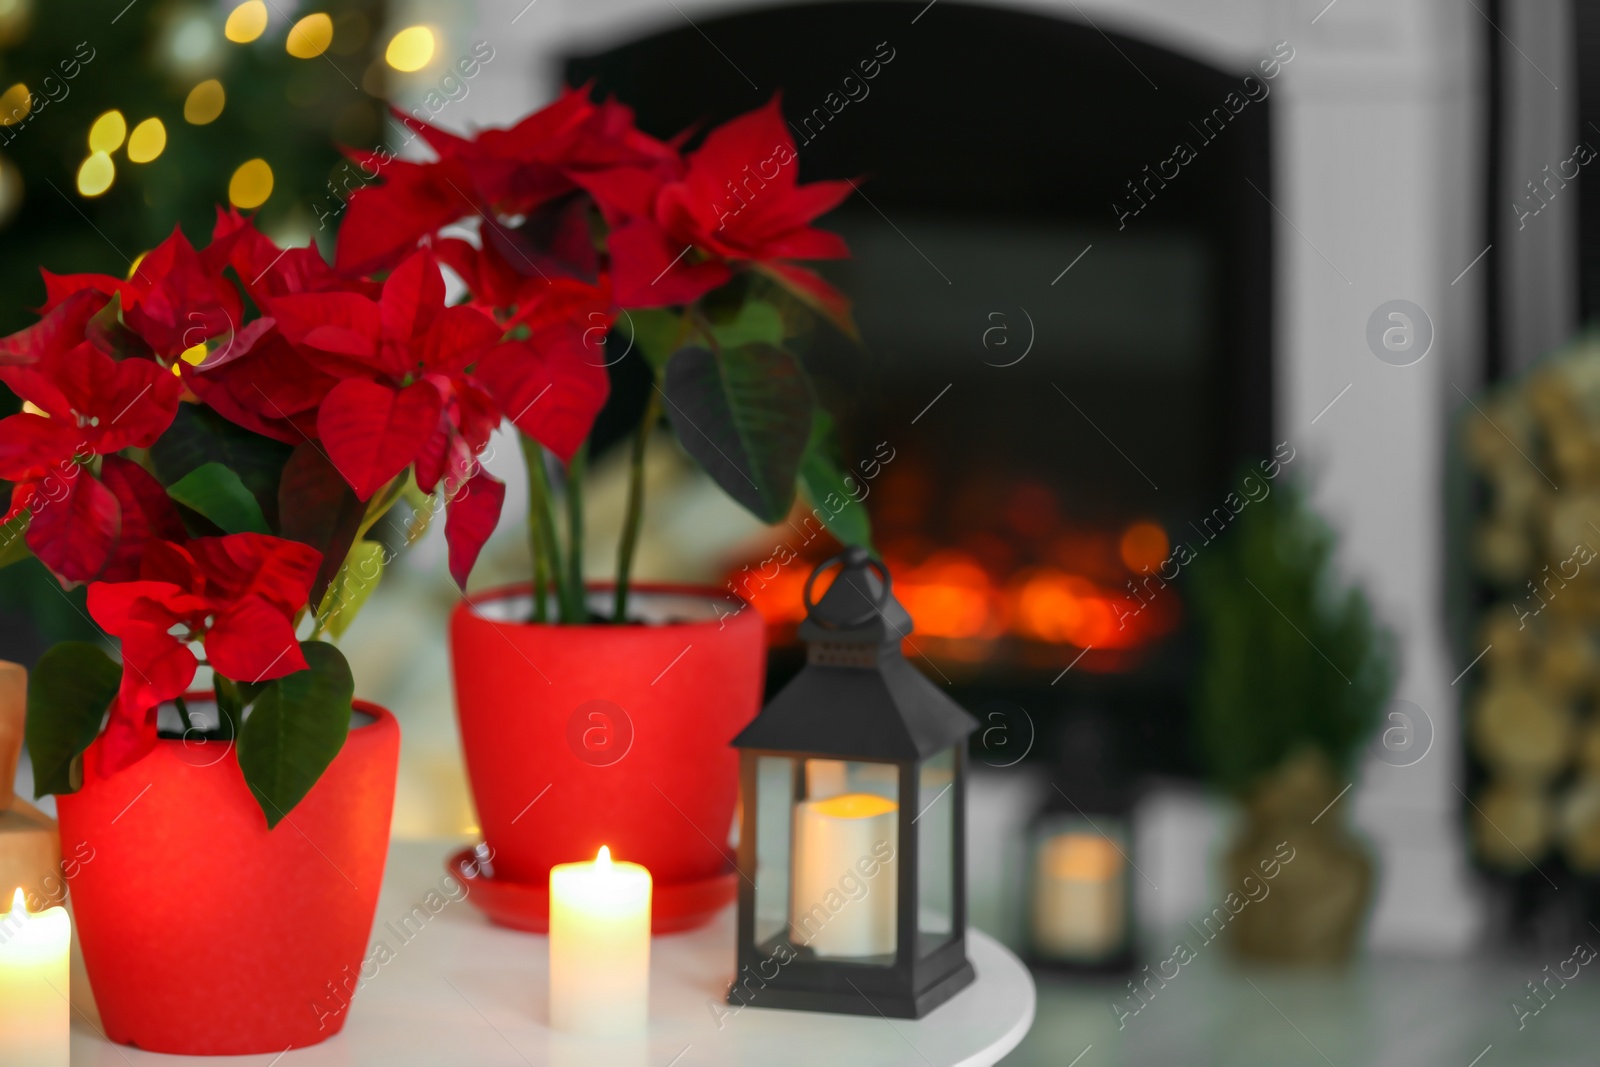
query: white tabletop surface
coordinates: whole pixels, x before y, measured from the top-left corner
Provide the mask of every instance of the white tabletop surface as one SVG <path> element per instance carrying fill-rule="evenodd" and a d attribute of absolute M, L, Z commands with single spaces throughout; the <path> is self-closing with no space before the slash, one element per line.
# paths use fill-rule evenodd
<path fill-rule="evenodd" d="M 493 926 L 466 900 L 446 906 L 411 942 L 395 949 L 395 957 L 358 992 L 343 1033 L 321 1045 L 284 1054 L 204 1060 L 157 1055 L 110 1044 L 97 1034 L 94 1022 L 75 1012 L 71 1062 L 74 1067 L 141 1067 L 145 1065 L 215 1063 L 287 1067 L 560 1065 L 564 1067 L 685 1067 L 756 1064 L 766 1067 L 864 1066 L 979 1067 L 996 1063 L 1020 1042 L 1034 1019 L 1035 989 L 1028 972 L 1008 950 L 982 932 L 969 931 L 968 950 L 978 981 L 923 1019 L 912 1021 L 747 1008 L 729 1017 L 720 999 L 733 972 L 734 912 L 731 907 L 700 931 L 658 937 L 653 941 L 651 1024 L 648 1038 L 615 1043 L 576 1040 L 551 1033 L 546 1024 L 546 938 Z M 402 842 L 394 844 L 375 922 L 375 939 L 445 882 L 444 860 L 460 843 Z"/>

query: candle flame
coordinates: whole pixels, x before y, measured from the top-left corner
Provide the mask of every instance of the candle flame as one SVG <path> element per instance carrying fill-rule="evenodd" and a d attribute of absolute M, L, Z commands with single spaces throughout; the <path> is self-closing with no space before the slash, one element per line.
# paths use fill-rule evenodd
<path fill-rule="evenodd" d="M 24 894 L 22 888 L 18 887 L 15 891 L 12 904 L 11 916 L 23 917 L 27 915 Z"/>
<path fill-rule="evenodd" d="M 597 854 L 596 865 L 602 869 L 609 869 L 612 862 L 610 851 L 608 846 L 601 846 Z"/>

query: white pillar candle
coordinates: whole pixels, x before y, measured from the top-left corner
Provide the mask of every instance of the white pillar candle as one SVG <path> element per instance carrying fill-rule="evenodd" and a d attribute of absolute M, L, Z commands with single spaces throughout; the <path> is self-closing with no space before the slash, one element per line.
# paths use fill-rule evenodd
<path fill-rule="evenodd" d="M 1040 952 L 1053 957 L 1093 962 L 1111 954 L 1123 944 L 1127 919 L 1124 860 L 1111 840 L 1091 833 L 1065 833 L 1043 842 L 1035 873 L 1033 939 Z"/>
<path fill-rule="evenodd" d="M 27 911 L 21 889 L 16 890 L 11 911 L 0 916 L 0 1067 L 65 1067 L 69 1062 L 70 1007 L 69 996 L 69 954 L 72 927 L 64 907 L 51 907 L 36 915 Z"/>
<path fill-rule="evenodd" d="M 570 1033 L 605 1036 L 636 1034 L 645 1030 L 648 1022 L 652 877 L 641 864 L 612 861 L 608 848 L 602 846 L 595 861 L 555 865 L 551 870 L 549 886 L 550 1010 L 551 1028 Z"/>
<path fill-rule="evenodd" d="M 808 946 L 819 956 L 851 958 L 894 954 L 896 950 L 898 804 L 876 794 L 850 793 L 795 805 L 790 937 L 795 944 Z"/>

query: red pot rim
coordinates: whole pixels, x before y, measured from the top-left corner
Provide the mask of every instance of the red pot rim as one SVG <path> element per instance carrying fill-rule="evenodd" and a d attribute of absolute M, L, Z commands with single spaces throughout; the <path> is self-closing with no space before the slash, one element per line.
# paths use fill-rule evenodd
<path fill-rule="evenodd" d="M 587 623 L 574 624 L 536 623 L 492 619 L 475 610 L 481 605 L 510 599 L 520 596 L 532 596 L 533 584 L 530 580 L 495 587 L 463 595 L 453 611 L 492 625 L 515 627 L 548 627 L 569 630 L 588 628 L 610 628 L 613 624 Z M 754 607 L 747 600 L 725 589 L 689 583 L 631 583 L 629 592 L 636 593 L 698 597 L 711 601 L 737 605 L 729 614 L 736 615 Z M 710 618 L 662 623 L 659 627 L 684 627 L 720 624 L 723 616 Z M 603 592 L 615 589 L 615 581 L 585 582 L 585 592 Z"/>
<path fill-rule="evenodd" d="M 138 760 L 107 776 L 92 769 L 94 760 L 92 755 L 103 741 L 103 734 L 96 737 L 84 754 L 85 774 L 80 790 L 116 777 L 144 763 L 158 750 L 189 744 L 182 737 L 157 737 L 150 750 Z M 373 721 L 363 725 L 352 724 L 346 738 L 354 738 L 358 733 L 399 731 L 399 724 L 393 713 L 381 705 L 357 698 L 352 700 L 353 709 L 371 716 Z M 215 690 L 191 690 L 183 693 L 183 700 L 215 701 Z M 173 701 L 163 701 L 162 706 L 172 705 Z M 341 746 L 341 754 L 346 750 Z"/>
<path fill-rule="evenodd" d="M 352 701 L 352 709 L 372 717 L 375 721 L 362 725 L 351 724 L 350 733 L 383 725 L 387 722 L 392 722 L 398 725 L 398 720 L 386 707 L 355 697 Z M 215 702 L 215 690 L 191 690 L 184 693 L 181 698 L 187 701 L 206 701 Z M 157 736 L 157 744 L 184 744 L 184 740 L 177 738 L 164 738 Z M 173 705 L 173 700 L 162 701 L 161 706 Z"/>

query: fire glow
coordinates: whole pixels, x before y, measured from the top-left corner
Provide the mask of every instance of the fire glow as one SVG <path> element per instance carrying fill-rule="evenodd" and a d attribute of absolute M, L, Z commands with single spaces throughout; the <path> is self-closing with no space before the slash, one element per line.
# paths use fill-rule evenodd
<path fill-rule="evenodd" d="M 1149 645 L 1175 628 L 1178 618 L 1175 597 L 1153 601 L 1144 613 L 1126 587 L 1167 554 L 1168 538 L 1157 524 L 1139 521 L 1119 535 L 1090 534 L 1065 541 L 1068 550 L 1057 555 L 1084 555 L 1086 566 L 1074 567 L 1068 562 L 1030 565 L 999 573 L 983 562 L 978 551 L 947 547 L 916 555 L 889 545 L 882 556 L 895 577 L 894 592 L 914 619 L 917 643 L 937 644 L 940 654 L 957 659 L 986 659 L 1002 644 L 1020 645 L 1020 658 L 1042 667 L 1075 657 L 1075 650 L 1092 649 L 1115 653 L 1131 652 Z M 768 580 L 739 582 L 738 588 L 767 621 L 774 644 L 790 643 L 804 614 L 801 592 L 809 568 L 798 560 Z M 1119 671 L 1127 662 L 1126 656 L 1114 656 L 1086 668 Z M 1116 559 L 1121 574 L 1113 577 L 1104 563 L 1106 556 Z"/>

